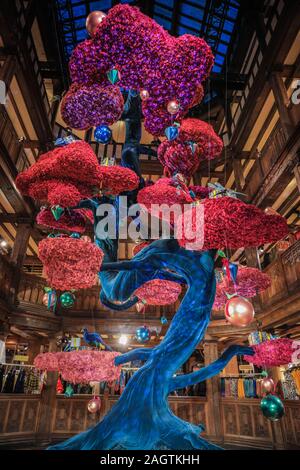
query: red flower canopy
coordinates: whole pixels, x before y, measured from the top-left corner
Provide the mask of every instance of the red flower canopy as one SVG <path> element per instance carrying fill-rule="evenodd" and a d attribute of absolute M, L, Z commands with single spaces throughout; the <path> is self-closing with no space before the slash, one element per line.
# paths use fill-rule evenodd
<path fill-rule="evenodd" d="M 108 194 L 117 195 L 125 191 L 129 191 L 133 190 L 137 188 L 139 184 L 139 178 L 135 172 L 127 168 L 119 166 L 101 166 L 100 171 L 102 179 L 102 183 L 101 185 L 102 191 Z"/>
<path fill-rule="evenodd" d="M 134 293 L 140 300 L 144 300 L 147 304 L 152 305 L 167 305 L 176 302 L 181 292 L 181 286 L 177 283 L 172 281 L 155 279 L 147 282 L 137 289 Z"/>
<path fill-rule="evenodd" d="M 259 344 L 251 346 L 254 350 L 254 356 L 249 356 L 245 355 L 244 358 L 249 363 L 256 365 L 260 367 L 270 367 L 284 365 L 292 362 L 292 355 L 299 349 L 299 345 L 295 344 L 297 342 L 287 338 L 272 339 L 274 340 L 265 341 Z"/>
<path fill-rule="evenodd" d="M 34 360 L 34 364 L 37 369 L 51 371 L 57 371 L 61 373 L 63 379 L 71 383 L 88 383 L 91 381 L 105 381 L 109 382 L 120 379 L 119 378 L 122 366 L 115 366 L 115 359 L 120 353 L 116 352 L 89 350 L 78 350 L 80 351 L 49 353 L 38 354 Z"/>
<path fill-rule="evenodd" d="M 199 250 L 216 249 L 224 247 L 233 248 L 257 246 L 279 240 L 288 234 L 288 227 L 285 219 L 279 215 L 270 214 L 266 214 L 260 209 L 253 205 L 245 203 L 238 199 L 226 196 L 221 198 L 204 199 L 200 204 L 204 210 L 203 226 L 198 226 L 196 231 L 197 210 L 197 206 L 192 206 L 185 217 L 189 221 L 189 225 L 185 227 L 183 214 L 176 220 L 175 227 L 175 231 L 180 245 L 188 249 Z M 204 244 L 198 234 L 204 229 Z"/>
<path fill-rule="evenodd" d="M 92 149 L 86 142 L 80 141 L 76 141 L 65 146 L 58 147 L 41 156 L 35 164 L 23 172 L 19 174 L 16 180 L 16 184 L 21 193 L 43 202 L 47 202 L 52 205 L 59 205 L 63 207 L 73 206 L 79 203 L 81 199 L 92 197 L 99 189 L 102 178 L 100 168 L 95 154 Z"/>
<path fill-rule="evenodd" d="M 84 233 L 86 229 L 88 223 L 93 223 L 94 219 L 93 214 L 91 210 L 83 209 L 68 209 L 60 216 L 59 220 L 55 220 L 55 219 L 50 209 L 43 208 L 39 213 L 36 218 L 37 225 L 38 224 L 51 229 L 62 230 L 70 232 Z"/>
<path fill-rule="evenodd" d="M 44 266 L 46 276 L 50 286 L 55 289 L 62 290 L 68 290 L 92 287 L 95 283 L 97 274 L 99 272 L 103 257 L 103 251 L 91 241 L 60 236 L 55 238 L 46 238 L 39 243 L 39 257 Z"/>
<path fill-rule="evenodd" d="M 259 269 L 250 267 L 244 267 L 242 266 L 238 268 L 237 281 L 235 286 L 232 281 L 228 285 L 227 278 L 224 278 L 221 283 L 217 284 L 216 293 L 214 304 L 213 308 L 220 309 L 224 307 L 227 301 L 226 293 L 231 295 L 235 293 L 241 296 L 246 298 L 250 298 L 267 289 L 271 284 L 271 279 L 269 275 L 260 271 Z"/>

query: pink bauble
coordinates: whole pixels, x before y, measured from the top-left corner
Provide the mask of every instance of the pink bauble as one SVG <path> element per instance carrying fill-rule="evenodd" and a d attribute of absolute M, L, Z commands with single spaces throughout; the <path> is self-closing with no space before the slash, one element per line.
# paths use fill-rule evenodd
<path fill-rule="evenodd" d="M 144 313 L 145 311 L 145 304 L 142 302 L 138 302 L 136 305 L 136 309 L 138 313 Z"/>
<path fill-rule="evenodd" d="M 246 298 L 239 296 L 235 296 L 226 302 L 225 309 L 225 316 L 227 321 L 233 325 L 239 327 L 245 327 L 249 325 L 253 320 L 255 312 L 252 304 Z"/>
<path fill-rule="evenodd" d="M 98 412 L 100 410 L 101 406 L 101 402 L 100 397 L 95 397 L 89 401 L 87 407 L 89 412 L 94 414 Z"/>
<path fill-rule="evenodd" d="M 261 382 L 262 390 L 267 394 L 272 393 L 275 389 L 275 385 L 273 379 L 269 377 L 264 377 Z"/>
<path fill-rule="evenodd" d="M 148 91 L 144 89 L 145 90 L 141 90 L 140 95 L 141 100 L 144 101 L 148 99 L 149 97 L 149 93 Z"/>
<path fill-rule="evenodd" d="M 91 242 L 91 238 L 88 236 L 85 235 L 81 237 L 81 239 L 82 241 Z"/>
<path fill-rule="evenodd" d="M 53 307 L 56 301 L 56 296 L 55 292 L 46 292 L 43 297 L 42 303 L 48 308 L 49 307 Z M 49 302 L 49 298 L 51 295 L 50 303 L 47 302 Z"/>
<path fill-rule="evenodd" d="M 167 109 L 169 113 L 169 114 L 173 115 L 177 114 L 180 108 L 180 105 L 177 100 L 172 100 L 168 102 Z"/>
<path fill-rule="evenodd" d="M 94 36 L 96 32 L 98 27 L 103 20 L 106 16 L 106 14 L 100 11 L 92 11 L 88 16 L 86 20 L 86 29 L 92 38 Z"/>
<path fill-rule="evenodd" d="M 270 215 L 281 215 L 278 212 L 271 207 L 268 207 L 264 209 L 265 214 Z"/>

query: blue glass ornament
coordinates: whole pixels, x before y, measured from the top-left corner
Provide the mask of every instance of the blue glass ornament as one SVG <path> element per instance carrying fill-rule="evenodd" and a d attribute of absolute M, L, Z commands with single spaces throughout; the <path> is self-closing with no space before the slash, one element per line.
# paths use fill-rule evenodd
<path fill-rule="evenodd" d="M 230 275 L 232 280 L 235 285 L 236 283 L 237 276 L 238 272 L 238 265 L 234 263 L 231 263 L 230 261 L 229 265 Z"/>
<path fill-rule="evenodd" d="M 66 388 L 65 393 L 64 392 L 65 397 L 70 397 L 74 394 L 74 390 L 71 384 L 68 384 Z"/>
<path fill-rule="evenodd" d="M 168 323 L 168 319 L 164 316 L 163 315 L 160 319 L 162 325 L 164 325 Z"/>
<path fill-rule="evenodd" d="M 168 140 L 171 141 L 176 139 L 179 133 L 178 127 L 176 126 L 170 126 L 165 129 L 165 134 Z"/>
<path fill-rule="evenodd" d="M 137 328 L 135 336 L 136 340 L 140 343 L 146 343 L 150 341 L 151 337 L 151 333 L 148 327 L 147 326 L 143 326 L 138 328 Z"/>
<path fill-rule="evenodd" d="M 120 74 L 118 70 L 116 69 L 111 69 L 111 70 L 107 72 L 107 77 L 111 84 L 112 83 L 114 85 L 120 81 Z"/>
<path fill-rule="evenodd" d="M 108 126 L 103 124 L 104 125 L 97 126 L 94 131 L 94 137 L 96 141 L 103 144 L 107 144 L 111 139 L 112 135 L 112 133 L 109 127 Z"/>
<path fill-rule="evenodd" d="M 281 418 L 282 418 L 285 412 L 284 406 L 280 398 L 274 395 L 269 394 L 261 400 L 260 407 L 264 416 L 270 420 L 273 421 L 277 421 Z"/>

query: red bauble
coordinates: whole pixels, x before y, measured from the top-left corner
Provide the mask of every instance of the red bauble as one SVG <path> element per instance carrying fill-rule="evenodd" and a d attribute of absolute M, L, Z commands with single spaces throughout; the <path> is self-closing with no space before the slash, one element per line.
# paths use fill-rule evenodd
<path fill-rule="evenodd" d="M 97 413 L 100 410 L 101 406 L 101 402 L 100 397 L 95 397 L 89 401 L 87 407 L 88 411 L 93 414 Z"/>
<path fill-rule="evenodd" d="M 105 19 L 106 15 L 104 12 L 100 11 L 92 11 L 88 16 L 86 20 L 86 28 L 89 34 L 93 37 L 96 33 L 99 26 L 102 22 Z"/>
<path fill-rule="evenodd" d="M 228 322 L 237 327 L 245 327 L 249 325 L 253 321 L 255 312 L 252 304 L 248 300 L 243 297 L 236 296 L 227 301 L 225 308 L 225 317 Z"/>

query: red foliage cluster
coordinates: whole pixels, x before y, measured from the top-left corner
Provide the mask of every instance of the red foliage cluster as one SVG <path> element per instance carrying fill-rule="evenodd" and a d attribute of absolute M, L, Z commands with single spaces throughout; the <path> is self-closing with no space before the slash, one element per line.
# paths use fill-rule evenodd
<path fill-rule="evenodd" d="M 228 285 L 227 278 L 224 278 L 222 282 L 217 285 L 216 294 L 213 308 L 218 309 L 222 309 L 225 305 L 227 300 L 226 293 L 230 294 L 230 295 L 235 293 L 241 296 L 246 298 L 250 298 L 267 289 L 271 284 L 271 279 L 268 274 L 261 272 L 259 269 L 250 267 L 244 267 L 240 266 L 238 270 L 237 281 L 235 287 L 232 281 Z"/>
<path fill-rule="evenodd" d="M 139 184 L 139 178 L 135 172 L 130 169 L 124 167 L 118 166 L 101 166 L 100 171 L 102 178 L 102 183 L 101 185 L 102 191 L 108 194 L 116 195 L 121 193 L 125 191 L 129 191 L 133 190 L 137 188 Z"/>
<path fill-rule="evenodd" d="M 191 204 L 193 200 L 188 191 L 176 185 L 176 184 L 172 178 L 160 178 L 154 185 L 143 188 L 138 194 L 138 203 L 144 205 L 148 212 L 149 212 L 154 216 L 167 220 L 169 217 L 169 211 L 167 210 L 165 214 L 162 209 L 155 206 L 164 204 L 167 208 L 173 205 L 178 205 L 178 209 L 181 211 L 183 205 L 187 204 Z M 170 221 L 173 222 L 174 216 L 176 219 L 176 214 L 171 213 Z"/>
<path fill-rule="evenodd" d="M 279 215 L 273 215 L 266 214 L 260 209 L 250 204 L 247 204 L 237 199 L 229 197 L 205 199 L 200 203 L 204 209 L 204 225 L 196 227 L 197 213 L 198 205 L 191 207 L 188 219 L 190 223 L 188 227 L 184 227 L 184 219 L 183 215 L 176 220 L 175 229 L 178 239 L 180 245 L 188 249 L 199 250 L 216 249 L 224 247 L 231 248 L 247 247 L 258 246 L 267 243 L 277 241 L 286 236 L 288 232 L 288 227 L 285 219 Z M 204 229 L 204 244 L 198 234 Z"/>
<path fill-rule="evenodd" d="M 259 367 L 271 367 L 276 366 L 285 365 L 292 362 L 293 353 L 295 354 L 297 350 L 295 346 L 297 346 L 296 342 L 290 339 L 286 338 L 279 338 L 263 342 L 252 346 L 254 350 L 254 356 L 249 356 L 245 355 L 244 358 L 246 361 Z M 299 351 L 299 345 L 298 348 Z"/>
<path fill-rule="evenodd" d="M 139 244 L 134 246 L 133 251 L 133 256 L 134 256 L 140 252 L 143 248 L 147 247 L 150 243 L 151 242 L 145 241 L 140 243 Z"/>
<path fill-rule="evenodd" d="M 181 286 L 177 283 L 172 281 L 155 279 L 147 282 L 137 289 L 134 293 L 137 297 L 145 302 L 150 305 L 167 305 L 176 302 L 181 292 Z"/>
<path fill-rule="evenodd" d="M 105 381 L 109 382 L 120 379 L 119 378 L 122 366 L 115 366 L 115 358 L 121 353 L 107 351 L 85 350 L 79 350 L 79 351 L 48 353 L 39 354 L 34 360 L 34 364 L 37 369 L 51 371 L 56 371 L 60 372 L 63 379 L 71 383 L 88 383 L 92 381 Z"/>
<path fill-rule="evenodd" d="M 86 143 L 82 141 L 76 141 L 65 146 L 56 148 L 41 156 L 35 164 L 23 172 L 19 174 L 16 180 L 16 184 L 21 193 L 29 196 L 42 202 L 47 202 L 52 205 L 59 205 L 63 207 L 67 207 L 77 205 L 81 199 L 92 197 L 99 187 L 102 179 L 99 165 L 95 154 L 90 146 Z"/>
<path fill-rule="evenodd" d="M 55 220 L 55 219 L 50 209 L 43 208 L 38 214 L 36 218 L 37 225 L 38 224 L 48 228 L 53 229 L 62 230 L 70 232 L 84 233 L 86 229 L 87 223 L 93 223 L 94 219 L 93 214 L 91 210 L 83 209 L 69 209 L 62 214 L 59 220 Z"/>
<path fill-rule="evenodd" d="M 197 151 L 199 154 L 201 160 L 210 160 L 216 158 L 221 152 L 223 148 L 223 144 L 222 140 L 215 132 L 212 126 L 204 121 L 198 119 L 192 118 L 189 118 L 182 120 L 179 131 L 179 139 L 184 142 L 188 141 L 192 141 L 197 143 Z"/>
<path fill-rule="evenodd" d="M 171 141 L 166 140 L 161 143 L 158 148 L 158 158 L 167 171 L 170 176 L 176 173 L 180 173 L 189 178 L 197 171 L 200 161 L 205 159 L 208 160 L 216 158 L 221 153 L 223 146 L 223 142 L 217 135 L 211 125 L 198 119 L 190 118 L 182 120 L 179 131 L 179 135 L 175 140 Z M 197 144 L 193 150 L 191 144 L 192 142 Z"/>
<path fill-rule="evenodd" d="M 159 146 L 158 149 L 158 158 L 160 162 L 164 167 L 164 173 L 167 175 L 172 176 L 173 174 L 180 173 L 189 178 L 196 172 L 199 166 L 200 160 L 199 152 L 197 151 L 193 152 L 189 143 L 179 141 L 177 139 L 173 141 L 164 140 Z"/>
<path fill-rule="evenodd" d="M 152 19 L 144 15 L 136 8 L 125 5 L 115 5 L 109 12 L 99 26 L 95 35 L 91 40 L 85 41 L 74 50 L 70 63 L 70 71 L 73 82 L 78 84 L 89 85 L 96 82 L 105 84 L 107 80 L 103 78 L 105 73 L 114 68 L 118 69 L 121 79 L 118 85 L 127 89 L 141 90 L 146 89 L 149 93 L 149 98 L 142 103 L 146 130 L 155 135 L 163 135 L 164 129 L 172 123 L 172 118 L 167 110 L 168 101 L 176 99 L 180 104 L 180 110 L 176 118 L 184 115 L 188 109 L 201 99 L 202 95 L 201 83 L 207 78 L 213 64 L 213 56 L 211 50 L 204 40 L 198 37 L 186 34 L 177 38 L 173 37 Z M 79 112 L 76 118 L 76 124 L 83 128 L 86 123 L 85 119 L 86 113 L 82 107 L 78 107 Z M 103 119 L 102 123 L 107 123 L 107 119 Z M 103 118 L 106 108 L 104 105 Z M 72 115 L 68 113 L 68 120 Z M 80 121 L 82 112 L 82 123 Z"/>
<path fill-rule="evenodd" d="M 39 257 L 43 264 L 49 284 L 52 288 L 64 291 L 68 290 L 92 287 L 95 283 L 97 274 L 100 269 L 103 257 L 103 251 L 93 243 L 89 241 L 80 239 L 65 237 L 57 237 L 55 238 L 46 238 L 39 243 Z"/>
<path fill-rule="evenodd" d="M 101 124 L 111 125 L 120 118 L 123 110 L 124 102 L 123 97 L 119 88 L 110 84 L 102 85 L 96 83 L 89 85 L 83 85 L 73 84 L 63 98 L 61 105 L 61 111 L 62 117 L 67 125 L 72 128 L 79 129 L 87 129 L 93 126 L 97 126 Z"/>
<path fill-rule="evenodd" d="M 189 190 L 191 190 L 195 195 L 197 200 L 198 199 L 203 199 L 208 198 L 210 193 L 212 190 L 211 188 L 197 185 L 195 186 L 189 186 Z"/>

